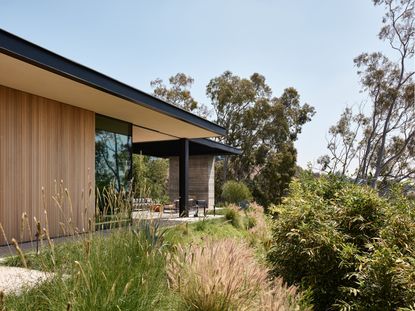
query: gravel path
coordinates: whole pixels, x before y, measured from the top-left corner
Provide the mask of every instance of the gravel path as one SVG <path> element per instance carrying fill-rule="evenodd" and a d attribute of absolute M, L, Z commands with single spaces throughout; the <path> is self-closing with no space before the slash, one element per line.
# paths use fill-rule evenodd
<path fill-rule="evenodd" d="M 38 284 L 45 281 L 53 276 L 53 273 L 49 273 L 33 270 L 22 268 L 12 267 L 0 266 L 0 290 L 6 294 L 14 293 L 17 294 L 21 293 L 25 288 L 33 287 Z"/>

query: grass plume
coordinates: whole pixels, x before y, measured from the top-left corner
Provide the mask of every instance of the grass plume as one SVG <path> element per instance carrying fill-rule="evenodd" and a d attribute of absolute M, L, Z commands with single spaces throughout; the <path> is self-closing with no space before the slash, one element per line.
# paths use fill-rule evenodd
<path fill-rule="evenodd" d="M 176 252 L 168 258 L 168 265 L 167 270 L 170 287 L 179 294 L 183 301 L 183 308 L 187 310 L 207 310 L 211 311 L 232 310 L 244 311 L 258 309 L 264 302 L 271 308 L 262 310 L 289 310 L 295 307 L 295 299 L 296 288 L 285 288 L 281 282 L 270 283 L 268 276 L 268 270 L 256 261 L 252 250 L 246 244 L 234 239 L 224 239 L 222 240 L 207 240 L 203 245 L 178 246 Z M 290 307 L 286 309 L 271 309 L 273 305 Z"/>

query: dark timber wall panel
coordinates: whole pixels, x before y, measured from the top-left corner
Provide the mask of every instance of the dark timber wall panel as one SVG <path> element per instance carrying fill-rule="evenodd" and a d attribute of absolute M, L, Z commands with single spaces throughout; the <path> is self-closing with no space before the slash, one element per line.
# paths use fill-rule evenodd
<path fill-rule="evenodd" d="M 213 208 L 214 202 L 214 156 L 210 155 L 206 155 L 202 156 L 189 156 L 189 198 L 192 198 L 202 200 L 206 200 L 209 208 Z M 171 157 L 169 163 L 169 196 L 172 201 L 179 198 L 179 157 Z"/>
<path fill-rule="evenodd" d="M 31 229 L 35 231 L 34 217 L 41 221 L 43 227 L 46 227 L 45 209 L 47 212 L 50 236 L 54 237 L 64 233 L 59 222 L 67 224 L 67 231 L 76 227 L 81 231 L 87 228 L 88 218 L 92 218 L 94 213 L 95 166 L 95 116 L 93 112 L 6 87 L 0 85 L 0 221 L 9 240 L 13 238 L 26 241 L 30 239 L 29 229 L 22 230 L 22 214 L 26 213 Z M 55 194 L 63 191 L 63 197 L 67 197 L 64 192 L 69 193 L 72 203 L 67 200 L 60 209 L 52 198 Z M 0 245 L 5 242 L 0 231 Z"/>

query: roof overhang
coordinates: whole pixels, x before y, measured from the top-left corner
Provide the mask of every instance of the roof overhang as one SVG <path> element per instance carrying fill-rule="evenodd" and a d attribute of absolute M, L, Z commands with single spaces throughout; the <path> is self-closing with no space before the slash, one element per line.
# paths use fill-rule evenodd
<path fill-rule="evenodd" d="M 165 158 L 171 157 L 175 157 L 180 155 L 180 140 L 168 140 L 164 141 L 150 142 L 137 143 L 133 143 L 133 153 Z M 190 139 L 189 142 L 189 155 L 239 155 L 243 152 L 240 149 L 208 139 Z"/>
<path fill-rule="evenodd" d="M 0 84 L 12 88 L 72 105 L 114 118 L 128 122 L 143 130 L 152 130 L 152 140 L 165 140 L 167 136 L 173 139 L 182 138 L 200 138 L 220 136 L 225 135 L 225 129 L 218 125 L 179 108 L 91 69 L 56 54 L 7 32 L 0 28 L 0 73 Z"/>

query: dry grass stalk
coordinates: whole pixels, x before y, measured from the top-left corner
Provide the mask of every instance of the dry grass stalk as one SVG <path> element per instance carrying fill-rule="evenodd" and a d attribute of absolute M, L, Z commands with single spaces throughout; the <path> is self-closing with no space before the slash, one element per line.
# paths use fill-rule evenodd
<path fill-rule="evenodd" d="M 244 243 L 230 238 L 218 241 L 207 240 L 205 244 L 201 246 L 178 247 L 177 252 L 168 259 L 167 271 L 169 279 L 169 286 L 179 293 L 189 310 L 209 310 L 213 311 L 226 310 L 259 310 L 263 311 L 286 310 L 296 310 L 296 287 L 286 287 L 280 279 L 271 283 L 268 278 L 268 270 L 257 262 L 251 249 Z"/>
<path fill-rule="evenodd" d="M 271 289 L 264 291 L 260 296 L 259 305 L 258 311 L 283 311 L 290 310 L 294 311 L 296 310 L 300 310 L 296 302 L 298 299 L 297 291 L 296 287 L 292 286 L 289 287 L 284 284 L 282 278 L 277 278 L 271 285 L 270 283 Z"/>
<path fill-rule="evenodd" d="M 113 282 L 115 283 L 113 283 L 107 298 L 107 304 L 113 299 L 115 295 L 116 281 Z"/>
<path fill-rule="evenodd" d="M 169 259 L 168 269 L 169 283 L 174 290 L 178 291 L 188 306 L 195 306 L 194 309 L 207 310 L 251 310 L 255 305 L 255 301 L 261 288 L 261 284 L 267 283 L 267 271 L 261 268 L 256 263 L 251 250 L 245 245 L 233 240 L 228 239 L 220 241 L 207 241 L 204 246 L 192 246 L 188 248 L 178 247 L 176 255 Z"/>
<path fill-rule="evenodd" d="M 123 293 L 124 296 L 128 294 L 128 291 L 132 283 L 133 279 L 129 280 L 126 284 L 124 288 Z"/>
<path fill-rule="evenodd" d="M 24 267 L 27 268 L 28 266 L 27 267 L 27 262 L 23 252 L 19 246 L 17 241 L 13 238 L 12 241 L 13 244 L 16 250 L 16 251 L 18 254 Z"/>
<path fill-rule="evenodd" d="M 11 251 L 10 245 L 7 238 L 6 234 L 3 227 L 1 223 L 0 224 L 0 230 L 2 234 L 3 238 L 5 242 L 8 247 L 10 254 L 12 254 L 12 249 Z"/>
<path fill-rule="evenodd" d="M 25 214 L 27 213 L 23 212 L 20 221 L 20 241 L 23 241 L 24 239 L 25 223 Z"/>
<path fill-rule="evenodd" d="M 29 234 L 29 238 L 31 243 L 32 249 L 33 247 L 33 235 L 32 230 L 27 213 L 22 213 L 24 214 L 23 218 L 24 216 L 24 224 L 27 229 L 27 230 Z"/>
<path fill-rule="evenodd" d="M 89 258 L 90 253 L 91 249 L 91 240 L 85 239 L 84 242 L 84 248 L 86 256 Z"/>
<path fill-rule="evenodd" d="M 257 239 L 261 241 L 265 244 L 268 244 L 264 246 L 266 246 L 270 247 L 272 236 L 270 229 L 270 226 L 268 225 L 264 214 L 263 207 L 255 203 L 251 203 L 249 208 L 247 212 L 247 216 L 255 219 L 255 226 L 254 226 L 248 230 L 257 238 Z"/>
<path fill-rule="evenodd" d="M 45 208 L 44 212 L 45 218 L 45 227 L 43 229 L 45 232 L 45 229 L 49 229 L 49 225 L 48 218 L 47 210 Z"/>
<path fill-rule="evenodd" d="M 43 232 L 47 239 L 49 247 L 50 247 L 52 252 L 54 251 L 54 246 L 53 242 L 50 237 L 48 229 L 44 228 L 43 227 Z"/>
<path fill-rule="evenodd" d="M 40 249 L 41 248 L 43 247 L 43 237 L 41 223 L 38 221 L 37 220 L 35 216 L 34 219 L 34 220 L 36 224 L 36 236 L 38 240 L 40 243 L 40 247 L 37 248 L 37 254 L 41 253 L 40 252 Z"/>
<path fill-rule="evenodd" d="M 53 194 L 52 199 L 55 203 L 64 219 L 65 219 L 65 222 L 67 222 L 67 218 L 66 215 L 63 210 L 63 207 L 58 195 L 54 195 Z"/>
<path fill-rule="evenodd" d="M 59 225 L 63 235 L 64 236 L 68 235 L 66 233 L 65 224 L 63 222 L 59 222 Z"/>
<path fill-rule="evenodd" d="M 81 213 L 81 219 L 83 227 L 83 233 L 87 224 L 89 228 L 89 223 L 88 210 L 89 212 L 91 206 L 90 205 L 91 200 L 90 200 L 93 195 L 93 186 L 91 178 L 90 169 L 88 168 L 87 176 L 88 182 L 87 196 L 85 193 L 84 189 L 82 189 L 81 194 L 81 200 L 83 203 L 84 208 L 82 212 Z M 91 232 L 90 229 L 89 230 L 88 228 L 88 232 Z"/>
<path fill-rule="evenodd" d="M 55 254 L 54 246 L 53 242 L 50 237 L 49 232 L 47 212 L 46 210 L 44 211 L 45 217 L 45 222 L 46 226 L 47 227 L 43 228 L 43 232 L 46 237 L 47 241 L 51 251 L 51 259 L 54 267 L 55 265 L 56 267 Z"/>
<path fill-rule="evenodd" d="M 41 190 L 42 196 L 42 200 L 43 210 L 46 210 L 46 200 L 45 189 L 42 185 Z"/>
<path fill-rule="evenodd" d="M 73 206 L 70 194 L 68 188 L 64 188 L 65 198 L 67 199 L 69 207 L 69 211 L 72 218 L 73 216 Z"/>
<path fill-rule="evenodd" d="M 64 230 L 62 225 L 60 225 L 62 231 L 64 231 L 64 235 L 75 235 L 79 233 L 79 228 L 75 226 L 73 222 L 74 216 L 74 212 L 72 200 L 69 190 L 65 187 L 63 179 L 59 182 L 59 185 L 55 179 L 54 193 L 51 197 L 58 209 L 64 221 L 62 222 L 66 225 Z M 85 226 L 84 222 L 82 225 Z"/>
<path fill-rule="evenodd" d="M 75 263 L 75 264 L 78 268 L 80 275 L 81 275 L 84 282 L 88 290 L 90 291 L 90 285 L 88 279 L 80 262 L 78 261 L 73 262 Z"/>
<path fill-rule="evenodd" d="M 86 222 L 85 221 L 86 211 L 87 213 L 86 206 L 85 197 L 84 193 L 84 189 L 82 189 L 81 192 L 81 201 L 83 202 L 84 206 L 84 210 L 81 211 L 80 216 L 81 214 L 82 233 L 86 232 L 85 231 L 85 226 Z"/>

